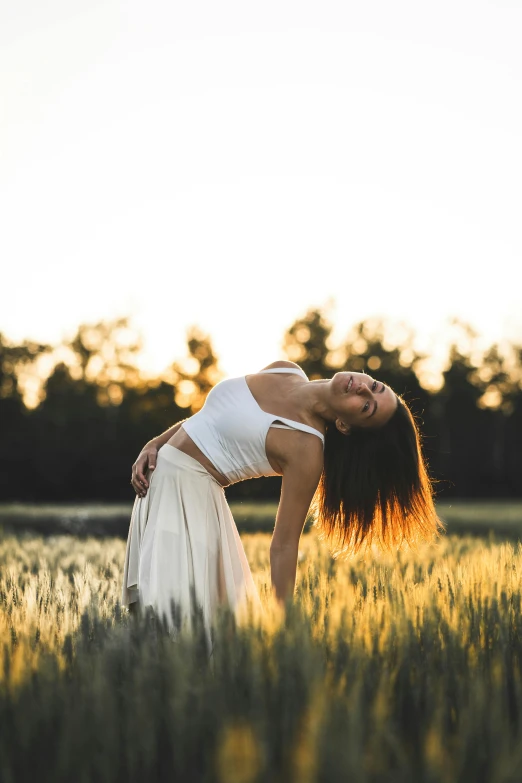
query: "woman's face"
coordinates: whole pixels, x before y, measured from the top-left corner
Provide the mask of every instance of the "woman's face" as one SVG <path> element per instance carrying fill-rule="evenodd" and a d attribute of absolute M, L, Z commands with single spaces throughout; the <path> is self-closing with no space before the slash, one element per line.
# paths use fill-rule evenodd
<path fill-rule="evenodd" d="M 390 419 L 397 407 L 397 397 L 390 387 L 366 374 L 358 372 L 340 372 L 335 374 L 331 380 L 331 393 L 330 400 L 331 406 L 336 415 L 336 427 L 345 435 L 352 426 L 363 428 L 378 428 L 384 425 Z"/>

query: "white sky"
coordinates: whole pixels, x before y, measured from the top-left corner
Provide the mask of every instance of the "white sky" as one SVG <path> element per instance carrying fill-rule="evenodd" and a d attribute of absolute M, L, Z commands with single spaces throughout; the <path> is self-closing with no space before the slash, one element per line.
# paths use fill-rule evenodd
<path fill-rule="evenodd" d="M 408 322 L 419 332 L 419 345 L 437 349 L 447 316 L 456 315 L 474 324 L 488 342 L 506 337 L 522 339 L 522 142 L 522 3 L 472 0 L 341 2 L 211 2 L 83 0 L 0 0 L 0 221 L 0 330 L 13 341 L 27 337 L 52 343 L 73 332 L 78 324 L 129 313 L 147 341 L 142 367 L 158 371 L 185 353 L 187 325 L 194 323 L 210 333 L 226 374 L 243 374 L 280 357 L 283 331 L 308 308 L 334 300 L 333 319 L 340 339 L 357 320 L 381 314 Z"/>

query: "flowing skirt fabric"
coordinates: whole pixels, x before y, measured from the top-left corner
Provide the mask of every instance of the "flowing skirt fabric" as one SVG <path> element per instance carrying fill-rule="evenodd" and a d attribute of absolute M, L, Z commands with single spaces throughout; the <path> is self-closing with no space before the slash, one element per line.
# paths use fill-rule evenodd
<path fill-rule="evenodd" d="M 236 526 L 222 487 L 199 462 L 172 446 L 165 444 L 159 449 L 155 471 L 147 471 L 149 487 L 145 498 L 136 497 L 131 517 L 124 566 L 122 600 L 124 607 L 138 600 L 141 607 L 152 606 L 159 615 L 165 615 L 170 629 L 175 627 L 171 613 L 171 599 L 179 608 L 182 620 L 190 626 L 195 601 L 202 614 L 208 636 L 217 608 L 223 604 L 237 610 L 248 600 L 260 607 L 260 600 Z"/>

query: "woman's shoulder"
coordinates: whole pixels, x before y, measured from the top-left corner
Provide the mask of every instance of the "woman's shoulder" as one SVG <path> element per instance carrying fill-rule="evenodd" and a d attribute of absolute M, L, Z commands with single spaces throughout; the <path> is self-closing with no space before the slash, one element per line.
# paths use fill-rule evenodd
<path fill-rule="evenodd" d="M 287 367 L 302 370 L 302 368 L 297 364 L 291 361 L 283 360 L 277 360 L 266 366 L 262 368 L 262 370 L 279 368 L 283 368 Z"/>

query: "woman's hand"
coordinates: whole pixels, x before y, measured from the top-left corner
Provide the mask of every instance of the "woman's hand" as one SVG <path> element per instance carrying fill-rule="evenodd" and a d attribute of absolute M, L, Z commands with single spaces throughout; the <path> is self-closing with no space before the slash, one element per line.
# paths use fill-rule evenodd
<path fill-rule="evenodd" d="M 132 467 L 132 474 L 131 483 L 137 495 L 141 498 L 145 496 L 149 485 L 145 474 L 148 469 L 154 470 L 156 466 L 157 455 L 158 451 L 158 444 L 153 440 L 145 445 L 139 455 Z"/>

